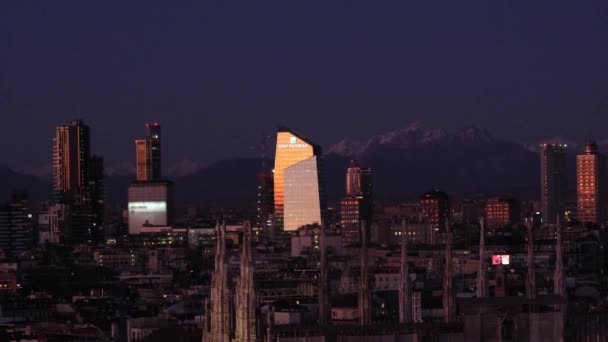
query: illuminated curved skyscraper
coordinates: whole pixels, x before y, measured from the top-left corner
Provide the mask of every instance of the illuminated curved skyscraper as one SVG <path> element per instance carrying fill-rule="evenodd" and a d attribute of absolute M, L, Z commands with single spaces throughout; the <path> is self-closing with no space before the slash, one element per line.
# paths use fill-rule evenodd
<path fill-rule="evenodd" d="M 284 127 L 278 129 L 274 173 L 274 195 L 275 217 L 277 227 L 281 227 L 286 231 L 294 231 L 303 225 L 316 223 L 321 224 L 324 210 L 323 191 L 321 184 L 320 160 L 321 150 L 319 146 L 300 136 Z"/>

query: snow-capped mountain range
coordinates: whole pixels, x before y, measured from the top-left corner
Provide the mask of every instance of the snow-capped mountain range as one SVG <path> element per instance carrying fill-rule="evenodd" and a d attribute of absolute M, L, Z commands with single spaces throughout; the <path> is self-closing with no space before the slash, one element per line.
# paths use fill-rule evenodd
<path fill-rule="evenodd" d="M 451 134 L 442 129 L 432 129 L 424 128 L 418 121 L 404 128 L 373 136 L 365 141 L 357 141 L 350 139 L 344 139 L 332 146 L 327 150 L 327 154 L 348 157 L 364 157 L 386 148 L 403 150 L 432 145 L 455 143 L 475 144 L 476 143 L 490 143 L 496 141 L 487 130 L 475 127 L 468 127 Z"/>

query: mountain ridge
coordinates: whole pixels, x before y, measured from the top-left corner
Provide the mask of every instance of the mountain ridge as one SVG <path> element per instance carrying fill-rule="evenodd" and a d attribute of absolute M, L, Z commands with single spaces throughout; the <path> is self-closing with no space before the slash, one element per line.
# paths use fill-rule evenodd
<path fill-rule="evenodd" d="M 474 192 L 499 193 L 513 189 L 534 189 L 539 187 L 539 168 L 538 143 L 528 145 L 494 138 L 488 130 L 474 126 L 466 127 L 451 133 L 438 128 L 425 128 L 417 122 L 403 128 L 380 134 L 361 140 L 344 139 L 331 146 L 323 158 L 325 174 L 325 189 L 330 200 L 335 200 L 344 194 L 346 168 L 355 160 L 361 167 L 372 167 L 374 174 L 374 189 L 377 198 L 401 198 L 418 194 L 432 188 L 438 188 L 455 193 Z M 230 201 L 255 204 L 257 189 L 257 177 L 263 165 L 272 165 L 272 160 L 257 158 L 233 158 L 206 164 L 188 160 L 179 161 L 176 167 L 167 167 L 167 174 L 174 174 L 170 177 L 176 184 L 176 197 L 180 203 L 226 203 Z M 42 180 L 34 176 L 21 174 L 6 167 L 0 167 L 0 176 L 3 180 L 0 189 L 0 202 L 7 199 L 11 190 L 24 190 L 32 194 L 32 199 L 51 199 L 51 179 Z M 108 201 L 123 206 L 126 202 L 127 184 L 136 178 L 125 162 L 107 168 L 113 174 L 106 177 L 106 196 Z M 574 153 L 570 153 L 569 163 L 573 162 Z M 558 140 L 546 139 L 547 143 Z M 576 151 L 575 145 L 570 151 Z"/>

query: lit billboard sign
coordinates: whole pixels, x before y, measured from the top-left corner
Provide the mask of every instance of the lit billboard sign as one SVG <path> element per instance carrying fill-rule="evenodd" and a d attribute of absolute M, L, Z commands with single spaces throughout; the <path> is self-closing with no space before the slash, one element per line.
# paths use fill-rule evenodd
<path fill-rule="evenodd" d="M 509 265 L 510 263 L 510 256 L 508 255 L 493 255 L 492 258 L 492 265 Z"/>
<path fill-rule="evenodd" d="M 163 226 L 167 225 L 167 203 L 164 201 L 156 201 L 154 202 L 129 202 L 128 207 L 129 229 L 131 233 L 134 230 L 139 230 L 142 226 L 147 225 Z"/>
<path fill-rule="evenodd" d="M 287 144 L 278 144 L 277 147 L 280 148 L 304 148 L 308 147 L 308 144 L 306 143 L 298 143 L 298 141 L 296 137 L 291 137 L 289 143 Z"/>

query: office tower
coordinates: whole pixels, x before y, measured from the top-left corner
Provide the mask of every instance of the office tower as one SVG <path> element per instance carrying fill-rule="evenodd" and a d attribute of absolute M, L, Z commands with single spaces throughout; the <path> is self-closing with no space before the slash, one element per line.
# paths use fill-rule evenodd
<path fill-rule="evenodd" d="M 341 200 L 340 221 L 342 228 L 344 245 L 356 243 L 360 242 L 360 223 L 363 222 L 367 223 L 366 231 L 371 233 L 371 226 L 373 219 L 372 172 L 371 169 L 363 169 L 354 165 L 347 169 L 346 180 L 346 196 Z"/>
<path fill-rule="evenodd" d="M 282 228 L 286 231 L 294 231 L 303 225 L 316 223 L 321 224 L 324 205 L 323 190 L 320 185 L 321 175 L 320 157 L 321 153 L 321 148 L 284 127 L 278 129 L 276 149 L 274 175 L 274 206 L 276 225 L 278 229 Z"/>
<path fill-rule="evenodd" d="M 28 208 L 28 202 L 27 197 L 23 194 L 13 194 L 10 201 L 6 204 L 0 206 L 0 248 L 7 254 L 15 257 L 29 248 L 33 240 L 31 215 Z"/>
<path fill-rule="evenodd" d="M 129 234 L 138 234 L 142 232 L 142 228 L 147 227 L 166 227 L 171 223 L 173 210 L 173 183 L 169 181 L 147 181 L 145 182 L 135 182 L 130 184 L 128 190 L 128 216 Z"/>
<path fill-rule="evenodd" d="M 567 146 L 564 144 L 541 144 L 541 211 L 544 222 L 548 224 L 555 224 L 557 215 L 563 215 L 565 198 L 565 194 L 567 187 L 567 177 L 566 173 L 567 157 Z"/>
<path fill-rule="evenodd" d="M 84 194 L 88 179 L 87 175 L 90 152 L 90 129 L 80 120 L 74 120 L 69 124 L 56 127 L 54 142 L 54 155 L 53 160 L 55 200 L 59 203 L 70 203 L 74 198 Z"/>
<path fill-rule="evenodd" d="M 257 209 L 257 226 L 264 229 L 267 233 L 273 222 L 271 222 L 274 211 L 273 180 L 273 175 L 271 170 L 262 170 L 258 175 Z"/>
<path fill-rule="evenodd" d="M 145 181 L 150 179 L 149 173 L 148 160 L 148 145 L 147 140 L 142 139 L 135 140 L 136 152 L 136 181 Z"/>
<path fill-rule="evenodd" d="M 104 236 L 103 226 L 104 222 L 104 173 L 103 158 L 95 155 L 90 158 L 88 168 L 88 184 L 87 188 L 88 198 L 88 202 L 90 206 L 91 224 L 91 238 L 93 243 L 96 244 L 103 242 Z"/>
<path fill-rule="evenodd" d="M 487 200 L 484 211 L 486 224 L 488 229 L 494 229 L 501 228 L 518 223 L 520 220 L 520 210 L 521 212 L 520 202 L 513 198 L 492 198 Z"/>
<path fill-rule="evenodd" d="M 97 224 L 97 218 L 103 215 L 100 211 L 94 212 L 93 206 L 96 210 L 103 210 L 98 207 L 99 201 L 103 201 L 102 182 L 103 167 L 100 157 L 90 158 L 90 129 L 80 120 L 73 120 L 70 124 L 57 127 L 54 142 L 53 168 L 54 172 L 54 190 L 56 203 L 65 205 L 66 216 L 64 228 L 60 235 L 64 241 L 79 243 L 93 243 L 93 234 L 94 228 L 93 223 Z M 96 173 L 94 179 L 90 177 L 90 172 Z M 92 202 L 92 195 L 97 203 L 95 207 Z M 101 166 L 101 175 L 98 173 Z"/>
<path fill-rule="evenodd" d="M 147 132 L 148 150 L 149 166 L 150 170 L 149 174 L 150 178 L 149 180 L 159 180 L 162 176 L 161 172 L 162 167 L 161 162 L 161 126 L 157 123 L 152 124 L 146 124 Z"/>
<path fill-rule="evenodd" d="M 161 126 L 157 123 L 151 124 L 147 122 L 146 127 L 147 135 L 145 139 L 139 139 L 135 140 L 136 152 L 136 177 L 137 181 L 149 181 L 160 180 L 162 176 L 161 151 Z"/>
<path fill-rule="evenodd" d="M 433 190 L 422 195 L 419 200 L 419 209 L 423 220 L 431 226 L 431 243 L 436 243 L 436 235 L 439 230 L 444 227 L 449 217 L 449 198 L 447 194 L 441 191 Z"/>
<path fill-rule="evenodd" d="M 316 155 L 312 157 L 287 168 L 284 173 L 284 231 L 295 231 L 300 227 L 310 224 L 322 224 L 322 204 L 320 182 L 320 161 Z"/>
<path fill-rule="evenodd" d="M 603 155 L 599 152 L 598 147 L 595 141 L 590 141 L 585 147 L 584 153 L 577 156 L 577 204 L 578 220 L 581 222 L 586 222 L 598 224 L 604 220 L 604 194 L 605 160 Z"/>

